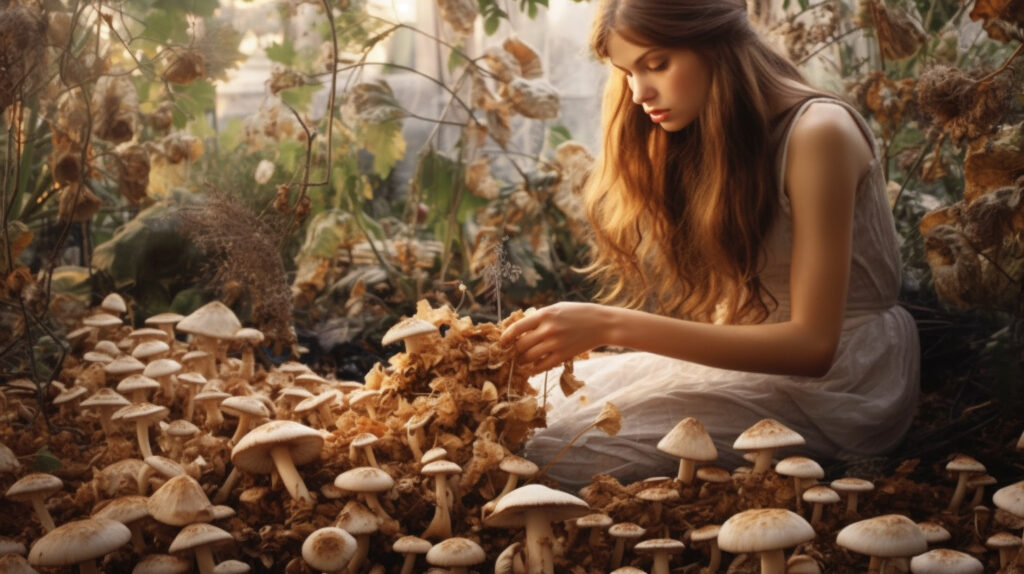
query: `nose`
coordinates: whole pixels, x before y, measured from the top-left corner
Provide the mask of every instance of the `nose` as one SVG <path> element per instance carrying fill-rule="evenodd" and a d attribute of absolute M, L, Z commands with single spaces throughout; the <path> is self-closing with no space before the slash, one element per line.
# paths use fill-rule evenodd
<path fill-rule="evenodd" d="M 630 86 L 632 90 L 632 101 L 636 104 L 640 105 L 649 100 L 654 96 L 654 91 L 653 87 L 649 82 L 643 81 L 637 76 L 630 77 Z"/>

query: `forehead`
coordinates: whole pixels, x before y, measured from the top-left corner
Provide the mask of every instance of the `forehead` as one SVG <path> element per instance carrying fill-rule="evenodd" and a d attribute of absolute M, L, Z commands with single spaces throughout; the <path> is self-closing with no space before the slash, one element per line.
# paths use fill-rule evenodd
<path fill-rule="evenodd" d="M 650 54 L 655 54 L 662 53 L 667 50 L 656 46 L 648 44 L 642 44 L 628 38 L 616 31 L 612 31 L 609 35 L 607 40 L 606 47 L 608 58 L 612 64 L 618 67 L 629 67 L 635 64 L 642 58 Z"/>

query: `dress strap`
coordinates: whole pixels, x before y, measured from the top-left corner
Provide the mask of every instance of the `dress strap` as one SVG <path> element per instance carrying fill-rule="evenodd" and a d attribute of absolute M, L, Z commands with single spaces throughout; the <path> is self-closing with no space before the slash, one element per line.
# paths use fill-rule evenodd
<path fill-rule="evenodd" d="M 880 153 L 877 142 L 870 127 L 860 113 L 848 103 L 836 97 L 820 96 L 813 96 L 795 106 L 782 117 L 778 123 L 778 127 L 775 133 L 778 137 L 777 168 L 777 182 L 780 195 L 785 198 L 785 172 L 788 150 L 789 139 L 797 121 L 813 103 L 823 102 L 836 104 L 845 108 L 854 119 L 871 147 L 873 157 L 877 159 Z"/>

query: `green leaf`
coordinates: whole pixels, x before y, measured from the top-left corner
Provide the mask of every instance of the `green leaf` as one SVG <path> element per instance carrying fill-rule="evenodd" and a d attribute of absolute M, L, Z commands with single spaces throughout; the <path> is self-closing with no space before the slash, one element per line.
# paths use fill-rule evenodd
<path fill-rule="evenodd" d="M 571 133 L 566 126 L 560 124 L 558 125 L 553 125 L 549 127 L 548 138 L 549 147 L 553 149 L 556 148 L 564 142 L 572 139 Z"/>
<path fill-rule="evenodd" d="M 348 97 L 354 108 L 359 121 L 369 123 L 382 123 L 402 118 L 407 115 L 395 97 L 389 85 L 383 80 L 378 80 L 371 82 L 362 82 L 353 87 L 348 93 Z"/>
<path fill-rule="evenodd" d="M 803 10 L 807 10 L 809 7 L 809 0 L 798 0 L 798 3 L 802 11 Z"/>
<path fill-rule="evenodd" d="M 404 156 L 406 149 L 406 142 L 402 133 L 402 123 L 396 119 L 388 122 L 378 123 L 371 123 L 361 122 L 357 128 L 363 148 L 373 154 L 374 158 L 373 171 L 382 178 L 386 178 L 396 163 Z"/>
<path fill-rule="evenodd" d="M 308 86 L 300 86 L 283 90 L 278 94 L 282 101 L 301 111 L 306 111 L 312 102 L 313 95 L 323 88 L 318 85 L 310 85 Z"/>
<path fill-rule="evenodd" d="M 206 112 L 214 108 L 216 94 L 214 85 L 206 80 L 196 80 L 189 84 L 176 89 L 175 127 L 184 127 L 185 121 L 179 125 L 179 111 L 182 120 L 186 120 L 203 116 Z"/>
<path fill-rule="evenodd" d="M 287 66 L 291 66 L 297 54 L 292 43 L 288 41 L 281 43 L 274 43 L 266 48 L 266 56 L 272 61 L 280 63 Z"/>
<path fill-rule="evenodd" d="M 465 65 L 469 61 L 462 55 L 461 46 L 457 46 L 458 49 L 454 49 L 450 52 L 447 64 L 449 74 L 456 72 L 454 71 Z"/>
<path fill-rule="evenodd" d="M 500 25 L 500 17 L 494 14 L 490 14 L 484 21 L 484 27 L 485 33 L 489 36 L 494 35 L 497 31 Z"/>
<path fill-rule="evenodd" d="M 32 471 L 37 472 L 50 473 L 60 469 L 64 466 L 59 458 L 45 445 L 34 454 L 32 465 Z"/>
<path fill-rule="evenodd" d="M 169 12 L 162 10 L 154 10 L 147 15 L 143 22 L 144 28 L 141 36 L 160 45 L 172 40 L 177 41 L 183 41 L 187 36 L 188 23 L 185 14 L 177 11 Z"/>

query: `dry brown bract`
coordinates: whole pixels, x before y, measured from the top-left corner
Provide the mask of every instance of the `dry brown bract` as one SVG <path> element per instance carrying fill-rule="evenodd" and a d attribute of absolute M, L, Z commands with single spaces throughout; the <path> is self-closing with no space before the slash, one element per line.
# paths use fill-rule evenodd
<path fill-rule="evenodd" d="M 916 53 L 926 38 L 926 34 L 920 21 L 920 17 L 913 3 L 906 4 L 907 9 L 893 8 L 888 8 L 879 0 L 870 0 L 869 5 L 882 54 L 885 58 L 891 60 L 900 60 L 908 58 Z"/>
<path fill-rule="evenodd" d="M 1024 0 L 979 0 L 975 3 L 969 17 L 974 21 L 981 20 L 989 37 L 999 41 L 1008 42 L 1014 39 L 1020 39 L 1020 31 L 1019 27 L 1024 26 Z"/>
<path fill-rule="evenodd" d="M 943 131 L 957 146 L 965 139 L 973 139 L 989 133 L 1003 118 L 1012 99 L 1012 75 L 1004 73 L 982 82 L 971 77 L 961 70 L 940 64 L 928 70 L 921 75 L 917 85 L 917 101 L 922 117 L 930 117 L 935 125 Z"/>

